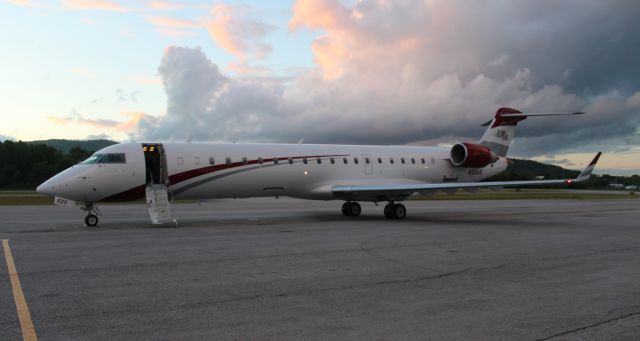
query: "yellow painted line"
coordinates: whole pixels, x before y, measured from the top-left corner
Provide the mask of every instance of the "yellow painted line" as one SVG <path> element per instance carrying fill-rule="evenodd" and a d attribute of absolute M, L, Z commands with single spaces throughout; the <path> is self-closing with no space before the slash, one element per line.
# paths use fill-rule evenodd
<path fill-rule="evenodd" d="M 24 341 L 37 341 L 37 337 L 26 302 L 22 289 L 9 245 L 9 240 L 3 239 L 2 243 L 6 260 L 14 298 L 22 331 Z"/>

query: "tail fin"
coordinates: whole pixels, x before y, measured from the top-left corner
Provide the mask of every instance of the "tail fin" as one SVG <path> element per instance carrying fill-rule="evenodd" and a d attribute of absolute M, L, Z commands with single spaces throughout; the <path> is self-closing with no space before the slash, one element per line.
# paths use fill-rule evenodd
<path fill-rule="evenodd" d="M 514 136 L 517 123 L 524 120 L 528 117 L 533 116 L 549 116 L 566 115 L 585 114 L 582 112 L 556 113 L 523 113 L 515 109 L 503 107 L 498 109 L 493 119 L 483 124 L 483 126 L 489 126 L 479 143 L 491 149 L 496 154 L 502 157 L 505 157 L 507 153 Z"/>

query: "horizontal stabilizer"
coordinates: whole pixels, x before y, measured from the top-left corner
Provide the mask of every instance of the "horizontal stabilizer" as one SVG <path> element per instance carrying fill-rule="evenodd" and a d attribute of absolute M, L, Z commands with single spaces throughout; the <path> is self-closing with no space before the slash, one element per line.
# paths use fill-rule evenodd
<path fill-rule="evenodd" d="M 583 112 L 559 112 L 557 113 L 512 113 L 500 114 L 501 117 L 523 117 L 542 116 L 551 116 L 572 115 L 577 115 L 586 114 Z"/>

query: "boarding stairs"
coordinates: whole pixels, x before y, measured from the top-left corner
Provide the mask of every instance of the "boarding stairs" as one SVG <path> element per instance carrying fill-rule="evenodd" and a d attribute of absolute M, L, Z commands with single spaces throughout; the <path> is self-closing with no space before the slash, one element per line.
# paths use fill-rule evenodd
<path fill-rule="evenodd" d="M 168 197 L 168 192 L 166 184 L 148 184 L 146 187 L 146 202 L 150 217 L 153 224 L 159 224 L 176 223 L 172 216 L 170 203 Z"/>

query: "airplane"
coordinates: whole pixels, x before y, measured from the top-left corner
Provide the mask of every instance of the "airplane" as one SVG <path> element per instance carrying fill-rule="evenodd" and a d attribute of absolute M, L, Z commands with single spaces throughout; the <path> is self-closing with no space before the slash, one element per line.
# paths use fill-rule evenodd
<path fill-rule="evenodd" d="M 63 206 L 75 206 L 78 201 L 86 212 L 85 225 L 96 226 L 100 212 L 95 203 L 133 201 L 145 198 L 152 223 L 157 224 L 176 222 L 171 215 L 170 202 L 177 199 L 196 200 L 226 198 L 275 197 L 285 196 L 313 200 L 343 200 L 342 215 L 353 217 L 361 215 L 360 201 L 377 203 L 386 202 L 383 212 L 385 217 L 391 219 L 403 219 L 407 214 L 406 208 L 401 202 L 417 194 L 432 195 L 438 192 L 452 193 L 458 190 L 473 191 L 482 188 L 494 188 L 562 184 L 585 181 L 589 178 L 601 153 L 574 179 L 554 180 L 478 182 L 503 172 L 509 163 L 506 157 L 518 123 L 529 117 L 584 114 L 582 112 L 562 113 L 526 113 L 510 108 L 499 108 L 492 119 L 482 126 L 489 126 L 478 143 L 461 142 L 449 147 L 342 145 L 241 143 L 123 143 L 110 146 L 96 152 L 87 159 L 59 173 L 37 187 L 37 192 L 54 197 L 54 203 Z"/>

